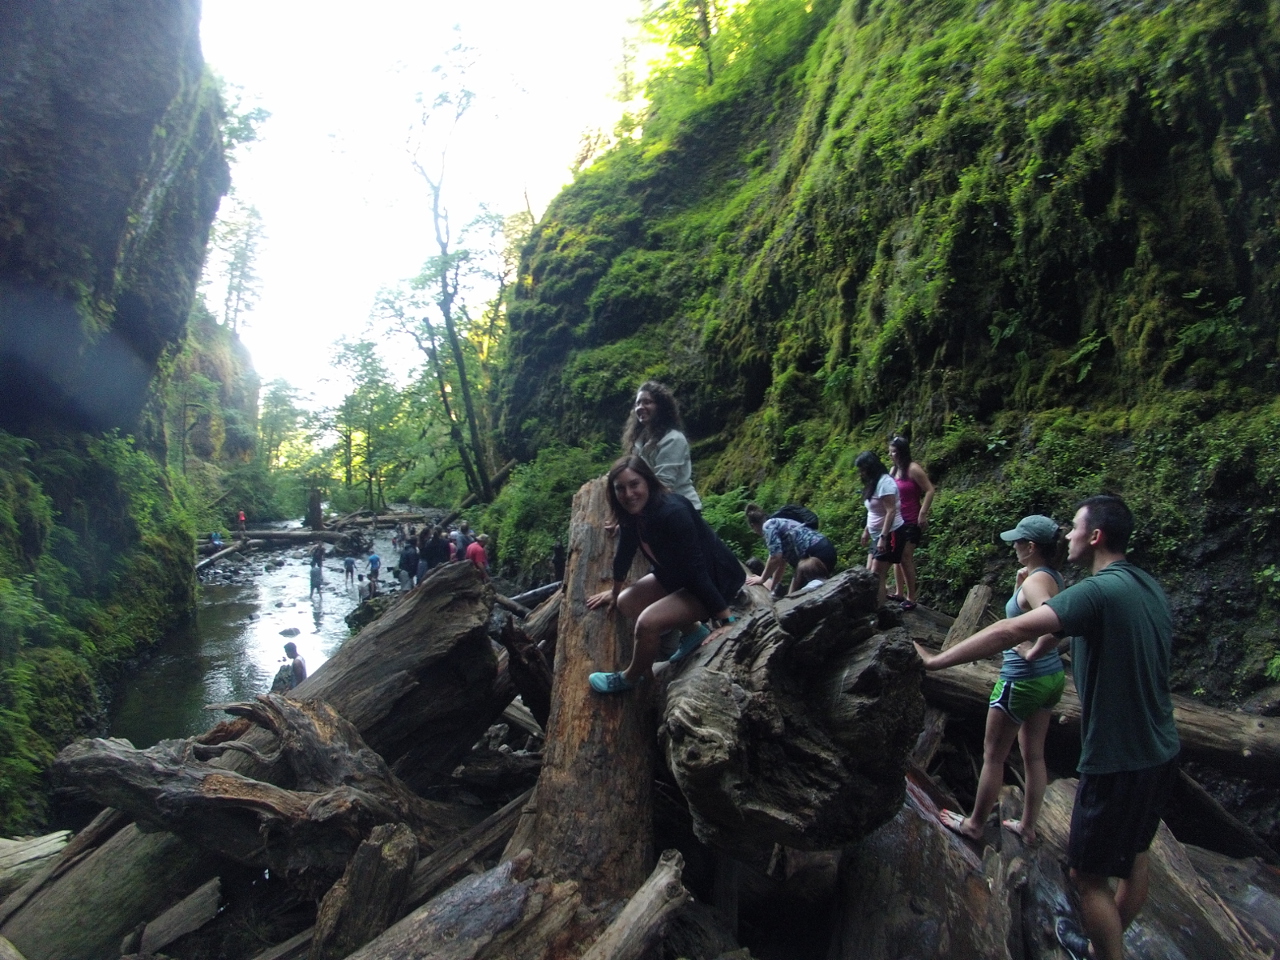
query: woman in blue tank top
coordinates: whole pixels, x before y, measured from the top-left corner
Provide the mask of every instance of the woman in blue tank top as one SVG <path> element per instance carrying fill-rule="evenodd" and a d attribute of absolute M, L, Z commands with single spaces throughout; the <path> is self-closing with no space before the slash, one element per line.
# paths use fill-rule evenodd
<path fill-rule="evenodd" d="M 1054 707 L 1060 700 L 1066 679 L 1053 634 L 1004 652 L 1000 676 L 991 695 L 984 742 L 984 760 L 972 813 L 969 817 L 944 809 L 939 816 L 946 827 L 971 839 L 981 840 L 986 822 L 999 797 L 1005 763 L 1015 738 L 1019 741 L 1026 777 L 1022 819 L 1002 821 L 1005 827 L 1020 835 L 1028 845 L 1036 842 L 1035 826 L 1048 782 L 1043 747 Z M 1006 617 L 1011 618 L 1036 608 L 1065 587 L 1056 567 L 1061 540 L 1056 522 L 1042 515 L 1025 516 L 1013 530 L 1002 532 L 1001 539 L 1011 543 L 1021 566 L 1016 575 L 1015 590 L 1006 605 Z"/>

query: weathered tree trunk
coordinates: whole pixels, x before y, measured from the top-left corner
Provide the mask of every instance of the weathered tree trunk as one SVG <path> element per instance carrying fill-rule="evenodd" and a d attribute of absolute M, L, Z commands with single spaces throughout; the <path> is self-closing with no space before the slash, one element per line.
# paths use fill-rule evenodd
<path fill-rule="evenodd" d="M 903 632 L 876 633 L 875 583 L 864 570 L 849 570 L 815 590 L 778 602 L 775 609 L 763 588 L 751 587 L 752 610 L 736 624 L 716 632 L 676 670 L 677 675 L 667 688 L 660 734 L 668 765 L 690 806 L 697 835 L 705 842 L 730 853 L 768 852 L 774 843 L 807 850 L 835 848 L 859 838 L 894 816 L 901 804 L 906 759 L 919 731 L 923 709 L 920 663 Z"/>
<path fill-rule="evenodd" d="M 350 960 L 402 960 L 407 957 L 428 957 L 455 960 L 517 960 L 553 956 L 581 939 L 582 900 L 576 884 L 528 877 L 529 859 L 528 855 L 503 863 L 484 874 L 462 881 L 406 917 L 363 948 L 350 955 Z"/>
<path fill-rule="evenodd" d="M 216 916 L 221 906 L 221 880 L 216 878 L 202 886 L 155 920 L 142 926 L 134 935 L 126 937 L 121 949 L 122 954 L 138 953 L 149 957 L 178 939 L 202 927 Z"/>
<path fill-rule="evenodd" d="M 667 922 L 693 899 L 680 880 L 685 860 L 677 850 L 666 850 L 649 877 L 629 901 L 617 917 L 582 956 L 581 960 L 639 960 L 651 947 L 662 939 Z"/>
<path fill-rule="evenodd" d="M 494 708 L 497 661 L 485 634 L 491 606 L 491 591 L 470 564 L 445 564 L 390 613 L 344 644 L 341 650 L 294 691 L 292 696 L 322 699 L 359 730 L 366 743 L 392 765 L 421 766 L 430 777 L 443 780 L 503 707 Z M 71 960 L 117 955 L 123 935 L 160 914 L 218 872 L 219 862 L 168 833 L 144 835 L 130 826 L 68 870 L 23 895 L 22 903 L 4 920 L 0 932 L 32 960 Z M 271 781 L 271 768 L 236 752 L 215 761 L 215 765 Z M 272 735 L 256 730 L 245 741 L 264 754 L 272 750 Z"/>
<path fill-rule="evenodd" d="M 308 960 L 340 960 L 384 931 L 400 914 L 412 872 L 417 860 L 417 844 L 413 831 L 403 824 L 377 826 L 352 857 L 341 879 L 326 893 L 319 909 Z"/>
<path fill-rule="evenodd" d="M 64 830 L 28 840 L 18 840 L 0 839 L 0 900 L 19 888 L 38 872 L 58 857 L 67 844 L 69 832 Z"/>
<path fill-rule="evenodd" d="M 650 692 L 644 688 L 621 695 L 605 696 L 592 692 L 586 679 L 593 670 L 616 670 L 627 666 L 631 650 L 631 625 L 612 610 L 587 611 L 585 598 L 603 588 L 610 573 L 615 543 L 604 530 L 608 509 L 604 477 L 585 484 L 574 497 L 566 586 L 559 622 L 552 700 L 542 772 L 538 782 L 533 851 L 539 868 L 548 875 L 576 879 L 591 902 L 629 897 L 643 882 L 653 861 L 652 819 L 653 733 Z"/>
<path fill-rule="evenodd" d="M 137 750 L 118 740 L 80 740 L 63 750 L 51 770 L 55 782 L 85 794 L 237 862 L 284 872 L 340 873 L 365 835 L 378 823 L 407 822 L 427 850 L 469 825 L 453 807 L 419 799 L 392 775 L 381 757 L 366 747 L 354 727 L 320 701 L 299 702 L 267 694 L 251 704 L 227 705 L 226 711 L 247 717 L 274 734 L 280 745 L 274 757 L 266 757 L 242 740 L 211 746 L 169 740 L 147 750 Z M 232 750 L 243 751 L 269 766 L 284 762 L 297 789 L 290 790 L 201 762 Z"/>

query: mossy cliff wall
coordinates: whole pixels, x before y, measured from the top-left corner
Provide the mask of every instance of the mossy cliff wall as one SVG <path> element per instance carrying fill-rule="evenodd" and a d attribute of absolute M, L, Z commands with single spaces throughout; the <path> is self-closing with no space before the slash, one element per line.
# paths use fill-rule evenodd
<path fill-rule="evenodd" d="M 525 457 L 557 437 L 572 442 L 614 441 L 637 383 L 654 375 L 674 385 L 687 413 L 700 486 L 732 500 L 807 501 L 819 510 L 845 561 L 856 562 L 863 511 L 852 461 L 862 447 L 885 452 L 889 433 L 905 431 L 941 486 L 930 541 L 920 552 L 926 599 L 952 606 L 982 577 L 1008 582 L 1012 559 L 993 535 L 1032 510 L 1068 521 L 1076 497 L 1106 489 L 1127 495 L 1140 519 L 1134 556 L 1163 576 L 1177 606 L 1182 683 L 1224 697 L 1247 694 L 1278 647 L 1280 492 L 1278 145 L 1272 94 L 1280 80 L 1280 8 L 1267 0 L 1016 2 L 1009 0 L 754 0 L 720 26 L 715 85 L 697 81 L 698 64 L 669 67 L 650 88 L 653 105 L 641 136 L 623 141 L 564 190 L 533 233 L 510 312 L 511 361 L 503 392 L 506 445 Z"/>
<path fill-rule="evenodd" d="M 191 611 L 194 600 L 192 523 L 166 472 L 163 421 L 143 415 L 158 366 L 170 366 L 184 334 L 212 217 L 229 180 L 219 132 L 221 109 L 214 85 L 206 75 L 198 43 L 198 0 L 132 0 L 107 4 L 83 0 L 0 4 L 0 406 L 0 834 L 37 826 L 44 813 L 41 773 L 58 748 L 100 720 L 99 687 L 114 665 Z"/>
<path fill-rule="evenodd" d="M 140 0 L 106 4 L 83 0 L 11 3 L 0 12 L 0 291 L 0 374 L 7 386 L 0 427 L 23 433 L 40 420 L 92 429 L 133 428 L 161 353 L 182 335 L 203 258 L 208 228 L 229 179 L 220 141 L 218 96 L 205 74 L 198 40 L 199 0 Z"/>

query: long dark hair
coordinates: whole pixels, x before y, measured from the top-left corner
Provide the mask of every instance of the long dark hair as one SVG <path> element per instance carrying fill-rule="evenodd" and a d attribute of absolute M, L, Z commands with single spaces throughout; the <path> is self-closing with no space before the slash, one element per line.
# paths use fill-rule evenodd
<path fill-rule="evenodd" d="M 618 476 L 626 470 L 632 470 L 641 476 L 647 484 L 650 502 L 664 495 L 668 490 L 657 477 L 648 463 L 638 456 L 630 455 L 616 460 L 607 475 L 606 489 L 608 501 L 615 520 L 619 524 L 635 524 L 636 518 L 625 510 L 616 496 L 614 484 Z"/>
<path fill-rule="evenodd" d="M 854 461 L 863 485 L 863 500 L 869 500 L 874 498 L 879 479 L 888 473 L 881 460 L 874 452 L 868 450 L 860 453 Z"/>
<path fill-rule="evenodd" d="M 674 395 L 670 388 L 657 381 L 649 380 L 642 384 L 635 394 L 648 393 L 655 402 L 654 414 L 647 423 L 641 423 L 636 417 L 634 400 L 622 437 L 622 450 L 629 455 L 638 441 L 642 446 L 658 441 L 673 429 L 684 431 L 683 421 Z"/>
<path fill-rule="evenodd" d="M 902 463 L 903 476 L 909 476 L 910 467 L 913 461 L 909 440 L 902 435 L 895 435 L 890 441 L 890 449 L 898 452 L 898 459 L 889 471 L 892 476 L 897 477 L 897 463 Z"/>

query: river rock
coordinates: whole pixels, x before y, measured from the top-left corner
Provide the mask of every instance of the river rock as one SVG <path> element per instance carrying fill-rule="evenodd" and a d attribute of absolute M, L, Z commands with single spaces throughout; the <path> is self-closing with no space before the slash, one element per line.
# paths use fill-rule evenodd
<path fill-rule="evenodd" d="M 293 627 L 289 627 L 279 632 L 279 635 L 286 637 L 291 637 L 298 636 L 301 632 L 299 628 Z"/>

